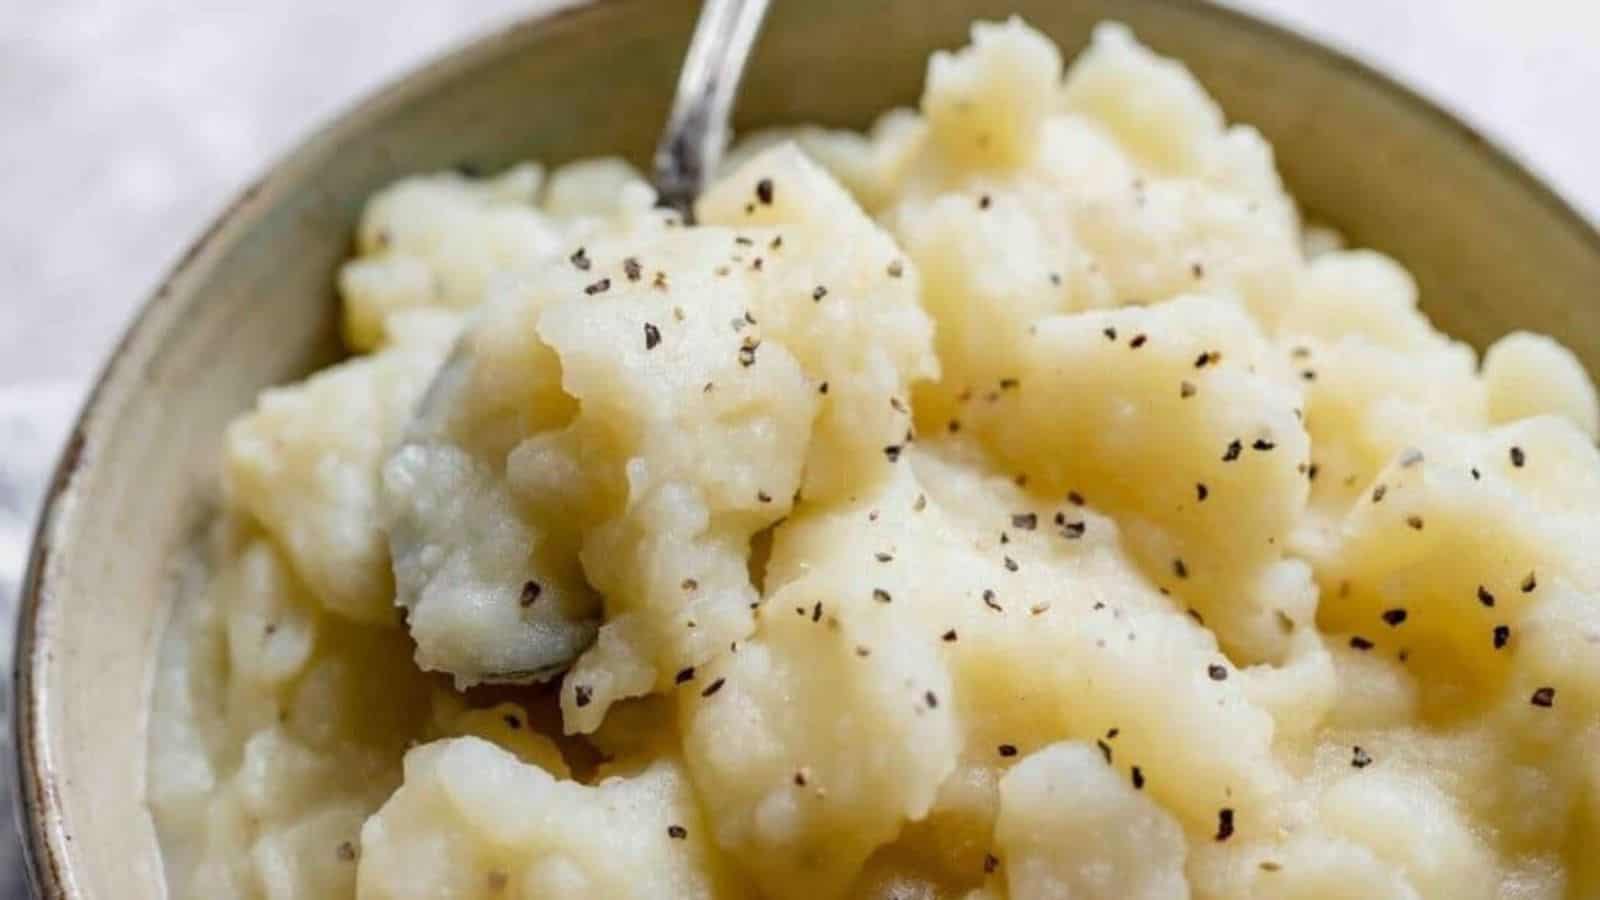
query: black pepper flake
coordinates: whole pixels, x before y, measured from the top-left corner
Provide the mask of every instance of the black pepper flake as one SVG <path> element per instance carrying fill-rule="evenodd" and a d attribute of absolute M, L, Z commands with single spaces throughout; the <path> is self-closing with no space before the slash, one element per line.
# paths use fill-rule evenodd
<path fill-rule="evenodd" d="M 1208 666 L 1208 675 L 1212 681 L 1223 681 L 1227 679 L 1228 673 L 1226 667 L 1220 664 L 1213 663 Z"/>
<path fill-rule="evenodd" d="M 826 395 L 829 391 L 829 384 L 826 380 L 819 384 L 818 389 L 819 394 Z"/>
<path fill-rule="evenodd" d="M 1353 749 L 1351 765 L 1355 768 L 1362 769 L 1366 767 L 1372 763 L 1372 759 L 1369 753 L 1357 744 Z"/>
<path fill-rule="evenodd" d="M 1405 520 L 1407 526 L 1414 530 L 1422 530 L 1425 524 L 1423 518 L 1419 515 L 1413 514 L 1407 516 Z"/>
<path fill-rule="evenodd" d="M 1256 439 L 1252 445 L 1253 449 L 1260 452 L 1265 452 L 1273 450 L 1276 444 L 1266 439 Z"/>
<path fill-rule="evenodd" d="M 1320 471 L 1320 464 L 1313 462 L 1308 465 L 1306 472 L 1308 480 L 1314 481 L 1317 477 Z"/>
<path fill-rule="evenodd" d="M 692 592 L 698 589 L 699 585 L 697 580 L 693 578 L 686 578 L 681 583 L 681 588 L 687 592 Z"/>
<path fill-rule="evenodd" d="M 1004 758 L 1011 758 L 1017 756 L 1019 751 L 1015 745 L 1005 743 L 999 745 L 997 749 L 998 754 Z"/>
<path fill-rule="evenodd" d="M 642 268 L 638 259 L 630 256 L 623 259 L 623 267 L 624 273 L 628 280 L 632 282 L 636 282 L 640 280 L 642 273 Z"/>
<path fill-rule="evenodd" d="M 1225 462 L 1230 462 L 1238 459 L 1243 449 L 1241 441 L 1237 439 L 1230 442 L 1227 446 L 1221 460 Z"/>
<path fill-rule="evenodd" d="M 959 433 L 961 429 L 961 424 L 959 420 L 955 419 L 951 419 L 947 424 L 947 431 L 951 434 Z"/>
<path fill-rule="evenodd" d="M 1181 579 L 1186 579 L 1189 573 L 1187 566 L 1183 559 L 1179 558 L 1175 558 L 1172 564 L 1172 568 L 1175 576 Z"/>
<path fill-rule="evenodd" d="M 800 787 L 805 787 L 807 784 L 807 778 L 805 770 L 801 769 L 796 771 L 793 776 L 793 785 Z"/>
<path fill-rule="evenodd" d="M 574 688 L 574 698 L 575 706 L 580 708 L 586 707 L 592 701 L 592 689 L 586 685 L 576 685 Z"/>
<path fill-rule="evenodd" d="M 856 655 L 861 658 L 866 658 L 870 656 L 871 652 L 870 648 L 863 645 L 858 645 L 855 649 Z"/>
<path fill-rule="evenodd" d="M 1405 622 L 1408 618 L 1408 614 L 1406 610 L 1402 608 L 1393 608 L 1383 612 L 1380 617 L 1386 624 L 1392 627 L 1397 627 Z"/>
<path fill-rule="evenodd" d="M 339 844 L 336 849 L 336 857 L 339 861 L 346 862 L 350 862 L 355 860 L 357 856 L 356 847 L 349 841 L 344 841 Z"/>
<path fill-rule="evenodd" d="M 1011 520 L 1013 526 L 1019 529 L 1033 531 L 1037 526 L 1037 514 L 1031 513 L 1013 514 Z"/>
<path fill-rule="evenodd" d="M 892 278 L 900 278 L 903 273 L 903 262 L 897 259 L 892 261 L 887 265 L 886 270 L 887 275 Z"/>
<path fill-rule="evenodd" d="M 887 563 L 893 560 L 894 557 L 889 552 L 878 552 L 874 554 L 876 560 L 881 563 Z"/>
<path fill-rule="evenodd" d="M 914 501 L 912 507 L 914 511 L 919 512 L 923 511 L 926 507 L 927 501 L 926 495 L 920 492 Z"/>
<path fill-rule="evenodd" d="M 1514 446 L 1510 448 L 1509 454 L 1511 462 L 1514 467 L 1520 468 L 1524 466 L 1526 461 L 1525 451 L 1519 446 Z"/>
<path fill-rule="evenodd" d="M 828 291 L 826 287 L 822 285 L 817 285 L 813 290 L 811 295 L 814 302 L 819 302 L 827 295 Z"/>
<path fill-rule="evenodd" d="M 674 824 L 667 827 L 667 832 L 670 838 L 677 840 L 683 840 L 687 838 L 687 831 L 683 826 Z"/>
<path fill-rule="evenodd" d="M 1040 615 L 1047 611 L 1051 608 L 1051 604 L 1047 601 L 1041 601 L 1032 605 L 1029 610 L 1030 614 L 1035 616 Z"/>
<path fill-rule="evenodd" d="M 1199 262 L 1192 262 L 1190 268 L 1191 274 L 1194 278 L 1199 279 L 1203 277 L 1205 272 L 1203 264 Z"/>
<path fill-rule="evenodd" d="M 1475 480 L 1481 480 L 1481 474 L 1479 470 L 1475 467 L 1470 469 L 1471 477 Z"/>
<path fill-rule="evenodd" d="M 1002 545 L 1010 544 L 1010 540 L 1007 531 L 1001 531 L 999 540 Z"/>
<path fill-rule="evenodd" d="M 1057 272 L 1050 272 L 1048 276 L 1050 281 L 1053 286 L 1060 286 L 1062 282 L 1062 276 Z"/>
<path fill-rule="evenodd" d="M 1530 701 L 1532 705 L 1543 708 L 1549 708 L 1553 706 L 1555 694 L 1555 688 L 1547 686 L 1536 688 L 1531 697 Z"/>
<path fill-rule="evenodd" d="M 1503 649 L 1508 643 L 1510 638 L 1510 627 L 1502 624 L 1494 627 L 1492 634 L 1492 642 L 1495 650 Z"/>
<path fill-rule="evenodd" d="M 1061 531 L 1061 535 L 1065 538 L 1071 540 L 1076 540 L 1082 538 L 1086 531 L 1086 521 L 1072 521 L 1065 524 Z"/>
<path fill-rule="evenodd" d="M 989 209 L 992 203 L 991 195 L 987 194 L 983 194 L 979 200 L 978 205 L 981 210 L 985 210 Z"/>
<path fill-rule="evenodd" d="M 701 693 L 702 698 L 708 698 L 716 694 L 722 688 L 725 683 L 725 678 L 719 677 L 709 684 Z"/>
<path fill-rule="evenodd" d="M 781 234 L 775 235 L 769 243 L 769 249 L 776 251 L 780 249 L 783 245 L 783 238 Z"/>
<path fill-rule="evenodd" d="M 1304 381 L 1314 381 L 1317 376 L 1315 370 L 1308 369 L 1301 371 L 1300 376 Z"/>
<path fill-rule="evenodd" d="M 1536 572 L 1530 571 L 1521 583 L 1520 588 L 1523 593 L 1532 593 L 1537 587 Z"/>
<path fill-rule="evenodd" d="M 647 322 L 643 327 L 646 351 L 653 349 L 661 342 L 661 336 L 657 326 Z"/>
<path fill-rule="evenodd" d="M 938 696 L 932 691 L 930 690 L 925 692 L 923 700 L 929 709 L 934 709 L 938 707 Z"/>
<path fill-rule="evenodd" d="M 579 247 L 569 258 L 570 263 L 582 271 L 588 271 L 591 267 L 591 260 L 587 257 L 585 247 Z"/>
<path fill-rule="evenodd" d="M 1068 502 L 1075 506 L 1083 506 L 1086 502 L 1083 496 L 1076 491 L 1069 491 L 1067 495 Z"/>
<path fill-rule="evenodd" d="M 652 284 L 653 288 L 665 291 L 668 287 L 668 283 L 666 273 L 658 270 L 654 274 Z"/>
<path fill-rule="evenodd" d="M 892 597 L 886 590 L 879 588 L 874 588 L 872 592 L 873 599 L 878 602 L 886 604 L 892 602 Z"/>
<path fill-rule="evenodd" d="M 956 642 L 958 639 L 958 634 L 955 629 L 951 629 L 942 634 L 941 639 L 945 642 Z"/>
<path fill-rule="evenodd" d="M 996 612 L 1003 612 L 1003 607 L 997 602 L 995 590 L 989 589 L 985 589 L 982 593 L 982 599 L 985 606 Z"/>
<path fill-rule="evenodd" d="M 753 366 L 756 361 L 756 351 L 760 344 L 760 340 L 753 340 L 747 338 L 738 351 L 738 360 L 741 366 L 747 368 Z"/>
<path fill-rule="evenodd" d="M 1145 783 L 1145 779 L 1140 766 L 1132 766 L 1130 774 L 1133 787 L 1137 790 L 1142 790 Z"/>
<path fill-rule="evenodd" d="M 1016 572 L 1020 569 L 1018 563 L 1012 558 L 1008 556 L 1004 556 L 1004 565 L 1007 570 L 1011 572 Z"/>
<path fill-rule="evenodd" d="M 998 385 L 1001 390 L 1010 390 L 1019 387 L 1020 383 L 1019 379 L 1014 377 L 1006 377 L 999 380 Z"/>
<path fill-rule="evenodd" d="M 888 445 L 883 448 L 884 455 L 889 462 L 893 463 L 898 461 L 903 450 L 902 445 Z"/>
<path fill-rule="evenodd" d="M 764 491 L 757 491 L 757 500 L 762 503 L 769 503 L 773 501 L 771 495 Z"/>
<path fill-rule="evenodd" d="M 1194 363 L 1194 368 L 1200 369 L 1212 364 L 1220 362 L 1221 356 L 1220 352 L 1216 351 L 1204 351 L 1198 355 Z"/>
<path fill-rule="evenodd" d="M 997 869 L 999 865 L 999 859 L 992 854 L 986 852 L 983 867 L 985 874 L 993 874 Z"/>
<path fill-rule="evenodd" d="M 1234 810 L 1230 808 L 1221 808 L 1218 815 L 1218 827 L 1214 839 L 1219 842 L 1228 840 L 1234 833 Z"/>
<path fill-rule="evenodd" d="M 739 235 L 734 238 L 735 243 L 742 246 L 753 246 L 753 240 L 747 236 Z"/>
<path fill-rule="evenodd" d="M 520 598 L 520 603 L 521 607 L 526 608 L 530 607 L 538 600 L 542 593 L 542 586 L 535 581 L 530 580 L 525 582 L 521 589 Z"/>
<path fill-rule="evenodd" d="M 1367 651 L 1373 648 L 1374 644 L 1369 640 L 1360 636 L 1351 636 L 1349 644 L 1352 648 L 1361 651 Z"/>
<path fill-rule="evenodd" d="M 1192 607 L 1188 607 L 1186 611 L 1191 619 L 1203 627 L 1205 623 L 1203 617 L 1200 612 Z"/>
<path fill-rule="evenodd" d="M 1485 607 L 1493 608 L 1497 599 L 1484 585 L 1479 585 L 1476 592 L 1477 600 Z"/>
<path fill-rule="evenodd" d="M 593 296 L 606 291 L 610 289 L 611 283 L 610 278 L 602 278 L 585 287 L 584 292 L 586 295 Z"/>
<path fill-rule="evenodd" d="M 1196 490 L 1197 502 L 1203 502 L 1209 497 L 1209 488 L 1203 483 L 1196 483 Z"/>
<path fill-rule="evenodd" d="M 1115 341 L 1117 337 L 1117 332 L 1115 328 L 1109 326 L 1104 328 L 1102 332 L 1107 340 Z"/>
<path fill-rule="evenodd" d="M 1096 745 L 1101 752 L 1107 764 L 1111 764 L 1113 760 L 1113 751 L 1109 744 L 1102 740 L 1097 740 Z"/>
<path fill-rule="evenodd" d="M 1197 387 L 1191 382 L 1185 380 L 1180 382 L 1179 390 L 1180 398 L 1187 399 L 1195 395 L 1197 391 Z"/>
<path fill-rule="evenodd" d="M 695 677 L 695 667 L 689 666 L 678 671 L 675 676 L 674 681 L 675 685 L 681 685 L 690 681 Z"/>
<path fill-rule="evenodd" d="M 820 621 L 823 608 L 821 601 L 817 601 L 813 607 L 811 614 L 811 621 L 814 623 Z"/>
<path fill-rule="evenodd" d="M 1371 496 L 1371 502 L 1375 504 L 1380 503 L 1384 498 L 1387 492 L 1387 484 L 1380 483 L 1374 487 Z"/>
<path fill-rule="evenodd" d="M 764 205 L 772 205 L 774 196 L 774 186 L 773 181 L 769 178 L 762 178 L 757 183 L 755 187 L 756 196 L 759 202 Z"/>

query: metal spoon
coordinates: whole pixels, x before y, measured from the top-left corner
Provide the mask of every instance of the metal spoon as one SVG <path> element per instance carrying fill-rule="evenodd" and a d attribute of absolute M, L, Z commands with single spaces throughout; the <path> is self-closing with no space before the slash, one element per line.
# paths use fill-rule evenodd
<path fill-rule="evenodd" d="M 693 222 L 693 204 L 710 174 L 714 172 L 729 142 L 729 118 L 747 60 L 770 0 L 705 0 L 680 74 L 671 111 L 653 159 L 653 180 L 661 206 L 676 210 L 686 223 Z M 502 635 L 516 646 L 514 662 L 508 665 L 504 653 L 493 653 L 498 663 L 480 657 L 477 666 L 455 665 L 451 671 L 460 685 L 481 682 L 521 683 L 547 680 L 564 672 L 593 641 L 599 623 L 592 619 L 574 622 L 548 603 L 523 609 L 518 631 Z M 461 337 L 423 394 L 408 426 L 401 446 L 446 442 L 452 401 L 470 384 L 471 360 L 470 340 Z M 419 522 L 399 514 L 389 522 L 388 541 L 393 560 L 407 559 L 427 542 Z M 409 609 L 417 601 L 418 588 L 400 579 L 400 602 Z M 521 583 L 495 587 L 514 599 Z M 481 596 L 467 602 L 483 602 Z"/>
<path fill-rule="evenodd" d="M 702 190 L 708 174 L 714 171 L 729 141 L 729 119 L 748 57 L 765 15 L 769 0 L 707 0 L 702 10 L 680 74 L 672 109 L 655 153 L 653 179 L 661 205 L 674 208 L 692 222 L 694 200 Z"/>

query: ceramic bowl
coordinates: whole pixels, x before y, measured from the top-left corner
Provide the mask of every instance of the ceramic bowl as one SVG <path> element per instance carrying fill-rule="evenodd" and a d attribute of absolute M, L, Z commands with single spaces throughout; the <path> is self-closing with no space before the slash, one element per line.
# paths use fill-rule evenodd
<path fill-rule="evenodd" d="M 114 352 L 71 437 L 50 491 L 21 604 L 15 687 L 21 816 L 37 891 L 44 898 L 152 900 L 165 894 L 156 836 L 144 800 L 147 719 L 155 649 L 175 596 L 173 565 L 216 509 L 218 447 L 224 425 L 264 387 L 297 377 L 336 356 L 334 280 L 365 196 L 398 176 L 464 163 L 490 169 L 529 157 L 551 162 L 617 151 L 643 161 L 654 141 L 697 8 L 691 0 L 600 0 L 530 18 L 458 50 L 393 84 L 314 135 L 241 195 L 181 260 Z M 879 110 L 917 100 L 929 52 L 962 44 L 971 19 L 1019 13 L 1074 52 L 1101 18 L 1121 18 L 1155 49 L 1185 60 L 1233 118 L 1257 125 L 1275 145 L 1281 170 L 1309 215 L 1398 257 L 1418 276 L 1427 310 L 1442 327 L 1480 345 L 1517 326 L 1552 333 L 1600 372 L 1600 236 L 1556 196 L 1465 126 L 1411 93 L 1345 57 L 1274 27 L 1192 0 L 779 0 L 759 44 L 738 110 L 740 126 L 809 121 L 863 127 Z"/>

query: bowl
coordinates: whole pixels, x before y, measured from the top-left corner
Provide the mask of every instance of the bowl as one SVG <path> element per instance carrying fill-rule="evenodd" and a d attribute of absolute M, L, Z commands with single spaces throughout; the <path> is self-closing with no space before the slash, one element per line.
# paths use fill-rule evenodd
<path fill-rule="evenodd" d="M 251 185 L 192 246 L 147 304 L 107 365 L 66 447 L 48 496 L 21 602 L 15 670 L 20 816 L 37 893 L 44 898 L 143 900 L 166 895 L 155 831 L 144 803 L 147 716 L 155 650 L 181 581 L 182 560 L 218 506 L 216 461 L 224 425 L 266 386 L 297 377 L 338 355 L 333 278 L 366 195 L 401 175 L 466 163 L 489 170 L 527 157 L 552 162 L 617 151 L 643 162 L 657 134 L 697 7 L 691 0 L 598 0 L 531 18 L 447 55 L 346 112 Z M 1441 327 L 1479 345 L 1518 326 L 1553 334 L 1575 349 L 1591 371 L 1600 371 L 1600 234 L 1512 160 L 1441 110 L 1347 57 L 1240 14 L 1189 0 L 809 0 L 776 4 L 749 70 L 736 124 L 743 128 L 797 120 L 858 127 L 889 106 L 916 102 L 929 52 L 963 44 L 970 19 L 1019 13 L 1073 52 L 1099 19 L 1120 18 L 1156 50 L 1185 60 L 1233 119 L 1256 124 L 1276 146 L 1280 169 L 1309 216 L 1398 257 L 1419 278 L 1427 311 Z"/>

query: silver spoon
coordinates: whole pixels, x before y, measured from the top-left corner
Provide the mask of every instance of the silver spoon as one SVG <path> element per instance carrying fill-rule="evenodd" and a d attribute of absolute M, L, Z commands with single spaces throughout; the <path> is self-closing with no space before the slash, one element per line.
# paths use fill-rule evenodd
<path fill-rule="evenodd" d="M 693 204 L 729 144 L 729 118 L 747 61 L 770 0 L 705 0 L 680 74 L 672 107 L 653 160 L 653 180 L 661 206 L 676 210 L 686 223 L 693 221 Z M 452 672 L 460 685 L 482 682 L 521 683 L 547 680 L 565 671 L 594 640 L 599 623 L 592 619 L 572 621 L 549 601 L 518 610 L 520 584 L 492 586 L 496 601 L 515 609 L 516 627 L 490 637 L 512 645 L 490 647 L 450 666 L 433 660 L 434 666 Z M 460 339 L 423 394 L 403 437 L 401 450 L 446 441 L 452 400 L 470 384 L 471 359 L 470 340 Z M 410 560 L 427 542 L 427 524 L 402 513 L 390 516 L 388 542 L 393 560 Z M 405 578 L 397 565 L 398 602 L 413 609 L 434 576 Z M 481 593 L 451 600 L 482 604 L 485 599 Z"/>
<path fill-rule="evenodd" d="M 671 112 L 655 153 L 653 179 L 661 205 L 676 209 L 691 222 L 694 202 L 728 145 L 730 116 L 748 57 L 765 15 L 769 0 L 707 0 L 701 11 L 679 78 Z"/>

